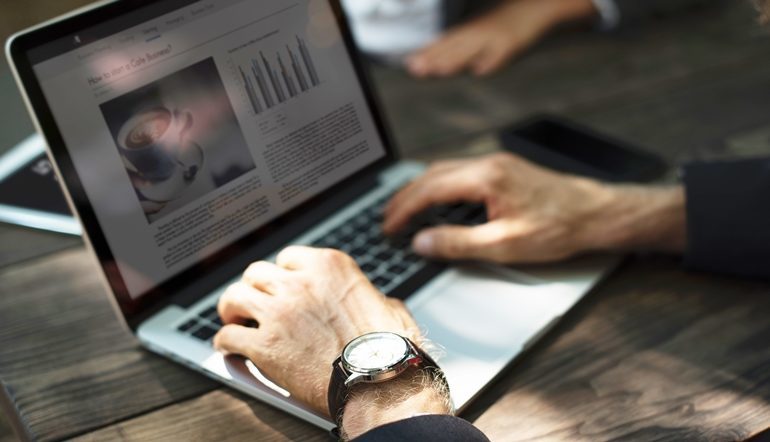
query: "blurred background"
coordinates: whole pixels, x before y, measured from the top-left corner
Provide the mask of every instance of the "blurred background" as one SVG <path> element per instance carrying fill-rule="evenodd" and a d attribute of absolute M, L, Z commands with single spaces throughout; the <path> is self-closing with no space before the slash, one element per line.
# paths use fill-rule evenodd
<path fill-rule="evenodd" d="M 4 41 L 8 36 L 17 31 L 42 21 L 58 15 L 78 7 L 91 3 L 89 0 L 3 0 L 0 4 L 0 38 Z"/>
<path fill-rule="evenodd" d="M 0 40 L 4 41 L 15 32 L 78 7 L 91 3 L 89 0 L 3 0 L 0 4 Z M 8 442 L 17 440 L 3 411 L 0 414 L 0 442 Z M 0 64 L 0 70 L 7 70 L 7 65 L 4 55 Z"/>

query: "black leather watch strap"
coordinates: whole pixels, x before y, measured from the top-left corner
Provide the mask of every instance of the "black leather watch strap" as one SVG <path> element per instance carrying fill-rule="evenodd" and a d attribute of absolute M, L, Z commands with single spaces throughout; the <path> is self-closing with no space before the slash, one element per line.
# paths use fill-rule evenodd
<path fill-rule="evenodd" d="M 340 356 L 333 362 L 333 369 L 328 390 L 328 405 L 330 414 L 335 423 L 339 426 L 341 425 L 340 418 L 344 409 L 345 403 L 347 398 L 348 390 L 345 385 L 348 375 L 342 367 L 341 358 Z"/>
<path fill-rule="evenodd" d="M 348 389 L 345 385 L 348 375 L 343 368 L 340 355 L 334 362 L 328 390 L 328 406 L 331 417 L 338 426 L 342 424 L 341 419 L 348 397 Z M 440 379 L 446 383 L 444 375 L 437 363 L 426 353 L 409 340 L 411 345 L 422 360 L 420 367 L 431 371 L 433 375 Z"/>

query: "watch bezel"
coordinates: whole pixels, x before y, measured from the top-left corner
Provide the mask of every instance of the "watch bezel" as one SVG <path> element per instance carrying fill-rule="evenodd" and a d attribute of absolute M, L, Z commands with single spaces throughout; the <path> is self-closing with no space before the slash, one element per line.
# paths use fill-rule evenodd
<path fill-rule="evenodd" d="M 359 382 L 374 383 L 386 381 L 394 378 L 398 376 L 416 362 L 420 362 L 421 358 L 417 354 L 410 341 L 402 336 L 391 332 L 373 332 L 358 337 L 346 345 L 343 350 L 340 359 L 342 367 L 350 376 L 346 383 L 348 386 Z M 400 339 L 404 344 L 404 353 L 400 360 L 387 366 L 370 369 L 355 366 L 347 361 L 345 357 L 350 347 L 359 344 L 362 340 L 371 339 L 372 335 L 385 335 L 394 336 Z"/>

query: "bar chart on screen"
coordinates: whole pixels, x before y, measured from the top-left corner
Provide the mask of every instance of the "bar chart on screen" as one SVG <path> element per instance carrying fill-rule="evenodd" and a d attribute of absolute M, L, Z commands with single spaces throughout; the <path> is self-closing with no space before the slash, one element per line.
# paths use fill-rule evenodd
<path fill-rule="evenodd" d="M 322 81 L 317 66 L 310 49 L 303 38 L 295 35 L 293 41 L 285 42 L 281 50 L 252 50 L 247 60 L 242 60 L 234 65 L 245 95 L 254 114 L 259 115 L 299 96 L 321 85 Z"/>

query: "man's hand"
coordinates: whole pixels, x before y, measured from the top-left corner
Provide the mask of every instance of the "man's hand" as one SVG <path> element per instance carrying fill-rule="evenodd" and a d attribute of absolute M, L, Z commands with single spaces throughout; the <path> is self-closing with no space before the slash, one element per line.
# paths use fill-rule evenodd
<path fill-rule="evenodd" d="M 230 287 L 220 299 L 218 310 L 225 325 L 214 339 L 214 346 L 223 352 L 239 354 L 248 357 L 268 377 L 291 392 L 297 398 L 321 412 L 328 414 L 327 393 L 333 362 L 348 342 L 368 332 L 381 331 L 393 332 L 419 342 L 419 331 L 412 317 L 399 300 L 387 298 L 369 282 L 353 260 L 342 252 L 301 247 L 289 247 L 279 254 L 275 264 L 260 262 L 250 265 L 240 282 Z M 257 320 L 259 328 L 249 328 L 239 325 L 247 320 Z"/>
<path fill-rule="evenodd" d="M 392 234 L 406 226 L 410 218 L 431 206 L 460 202 L 485 203 L 489 223 L 477 227 L 441 226 L 419 232 L 413 241 L 414 251 L 426 256 L 445 259 L 473 259 L 505 264 L 546 262 L 560 260 L 586 251 L 632 250 L 642 249 L 677 252 L 684 250 L 686 239 L 685 204 L 683 188 L 657 188 L 637 186 L 614 186 L 583 178 L 562 174 L 542 168 L 510 154 L 496 154 L 480 159 L 441 162 L 430 168 L 425 175 L 408 185 L 392 199 L 385 211 L 384 232 Z"/>
<path fill-rule="evenodd" d="M 485 75 L 496 71 L 508 61 L 533 45 L 559 24 L 594 17 L 597 13 L 591 0 L 504 0 L 501 5 L 482 16 L 451 30 L 437 41 L 408 59 L 407 66 L 410 72 L 417 77 L 448 76 L 468 70 L 477 75 Z"/>

